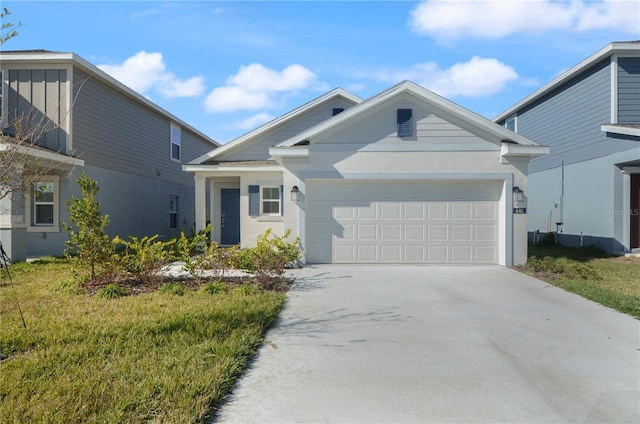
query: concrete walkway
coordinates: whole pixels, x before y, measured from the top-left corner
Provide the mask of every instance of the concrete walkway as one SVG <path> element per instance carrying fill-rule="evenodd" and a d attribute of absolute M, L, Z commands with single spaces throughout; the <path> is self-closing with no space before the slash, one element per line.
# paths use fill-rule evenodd
<path fill-rule="evenodd" d="M 640 423 L 640 326 L 637 320 L 504 267 L 361 266 L 333 266 L 312 266 L 302 270 L 289 295 L 289 300 L 278 324 L 267 335 L 268 343 L 261 348 L 257 359 L 213 421 L 228 423 L 474 423 Z"/>

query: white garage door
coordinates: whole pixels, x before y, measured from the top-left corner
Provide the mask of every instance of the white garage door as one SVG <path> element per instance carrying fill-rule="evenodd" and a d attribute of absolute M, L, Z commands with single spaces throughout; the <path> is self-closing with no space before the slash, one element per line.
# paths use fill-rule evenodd
<path fill-rule="evenodd" d="M 308 263 L 435 263 L 497 264 L 499 259 L 499 222 L 498 203 L 502 189 L 502 183 L 497 181 L 383 181 L 307 180 L 306 219 L 306 255 Z"/>

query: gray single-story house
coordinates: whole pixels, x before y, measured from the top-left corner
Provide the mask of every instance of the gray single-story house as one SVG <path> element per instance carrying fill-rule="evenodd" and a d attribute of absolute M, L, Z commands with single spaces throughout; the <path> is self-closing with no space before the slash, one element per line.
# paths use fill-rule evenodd
<path fill-rule="evenodd" d="M 270 228 L 278 235 L 290 229 L 293 237 L 299 237 L 305 263 L 342 263 L 497 264 L 509 266 L 525 262 L 527 257 L 527 177 L 529 160 L 548 153 L 547 148 L 474 113 L 409 81 L 404 81 L 366 100 L 341 89 L 336 89 L 184 165 L 183 169 L 195 175 L 196 228 L 203 229 L 208 221 L 213 225 L 212 239 L 222 244 L 253 245 L 259 234 Z"/>

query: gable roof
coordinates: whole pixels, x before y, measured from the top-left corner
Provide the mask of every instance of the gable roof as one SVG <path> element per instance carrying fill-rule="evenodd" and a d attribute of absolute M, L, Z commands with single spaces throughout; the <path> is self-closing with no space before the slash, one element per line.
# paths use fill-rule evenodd
<path fill-rule="evenodd" d="M 214 159 L 231 150 L 236 149 L 277 127 L 286 123 L 319 105 L 330 100 L 338 97 L 342 97 L 357 104 L 361 103 L 363 99 L 341 88 L 337 88 L 317 98 L 312 100 L 293 110 L 279 117 L 274 119 L 255 129 L 193 160 L 189 164 L 201 164 L 206 161 Z"/>
<path fill-rule="evenodd" d="M 212 138 L 206 135 L 194 127 L 159 106 L 111 76 L 86 60 L 74 53 L 64 52 L 54 52 L 46 50 L 22 50 L 18 51 L 0 51 L 1 62 L 5 65 L 9 62 L 16 63 L 54 63 L 71 64 L 86 72 L 111 86 L 133 100 L 143 104 L 169 119 L 169 120 L 194 133 L 213 146 L 219 146 L 220 144 Z"/>
<path fill-rule="evenodd" d="M 347 110 L 319 124 L 281 143 L 276 147 L 292 147 L 309 140 L 318 135 L 370 110 L 376 106 L 402 93 L 407 93 L 417 97 L 433 106 L 466 122 L 499 141 L 529 146 L 538 146 L 538 144 L 491 121 L 467 109 L 428 90 L 411 81 L 406 80 Z"/>
<path fill-rule="evenodd" d="M 616 54 L 640 54 L 640 40 L 637 41 L 632 41 L 612 42 L 586 59 L 574 66 L 517 103 L 493 118 L 494 122 L 502 121 L 515 113 L 519 110 L 535 101 L 571 79 L 575 77 L 606 58 Z"/>

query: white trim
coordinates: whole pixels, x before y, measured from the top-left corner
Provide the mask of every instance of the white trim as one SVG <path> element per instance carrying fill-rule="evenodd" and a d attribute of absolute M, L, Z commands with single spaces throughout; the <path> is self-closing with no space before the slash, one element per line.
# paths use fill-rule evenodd
<path fill-rule="evenodd" d="M 611 88 L 610 100 L 611 98 L 610 109 L 610 121 L 613 125 L 618 123 L 618 55 L 614 54 L 611 58 L 610 71 Z"/>
<path fill-rule="evenodd" d="M 30 156 L 32 157 L 58 163 L 62 165 L 66 165 L 71 167 L 76 166 L 84 166 L 85 162 L 83 160 L 54 152 L 35 147 L 29 148 L 31 147 L 18 146 L 17 151 L 22 155 Z M 5 143 L 0 143 L 0 151 L 8 150 L 12 147 Z"/>
<path fill-rule="evenodd" d="M 539 146 L 525 146 L 517 145 L 506 143 L 502 143 L 501 150 L 501 163 L 507 163 L 509 158 L 516 157 L 520 157 L 533 158 L 545 155 L 550 152 L 550 147 L 538 145 Z"/>
<path fill-rule="evenodd" d="M 265 165 L 253 166 L 245 165 L 241 166 L 219 165 L 183 165 L 182 168 L 184 172 L 190 172 L 201 173 L 208 176 L 223 176 L 219 174 L 222 173 L 232 174 L 231 176 L 237 176 L 235 174 L 242 172 L 264 172 L 283 171 L 284 168 L 280 165 Z"/>
<path fill-rule="evenodd" d="M 282 217 L 282 204 L 283 194 L 280 185 L 263 185 L 259 184 L 260 204 L 260 213 L 257 217 Z M 263 195 L 265 189 L 276 189 L 278 192 L 278 197 L 275 199 L 265 199 Z M 264 210 L 264 202 L 271 203 L 278 203 L 278 211 L 266 213 Z"/>
<path fill-rule="evenodd" d="M 269 148 L 269 155 L 272 156 L 283 157 L 287 158 L 308 157 L 309 155 L 309 149 L 306 145 L 305 147 L 294 146 L 292 147 L 273 147 Z"/>
<path fill-rule="evenodd" d="M 611 55 L 616 53 L 637 55 L 640 51 L 640 43 L 630 43 L 622 42 L 620 43 L 611 43 L 578 64 L 574 66 L 559 76 L 514 105 L 493 118 L 493 122 L 498 122 L 515 113 L 519 110 L 576 76 L 585 70 Z"/>
<path fill-rule="evenodd" d="M 640 137 L 640 127 L 633 127 L 618 125 L 601 125 L 601 131 L 610 133 Z"/>

